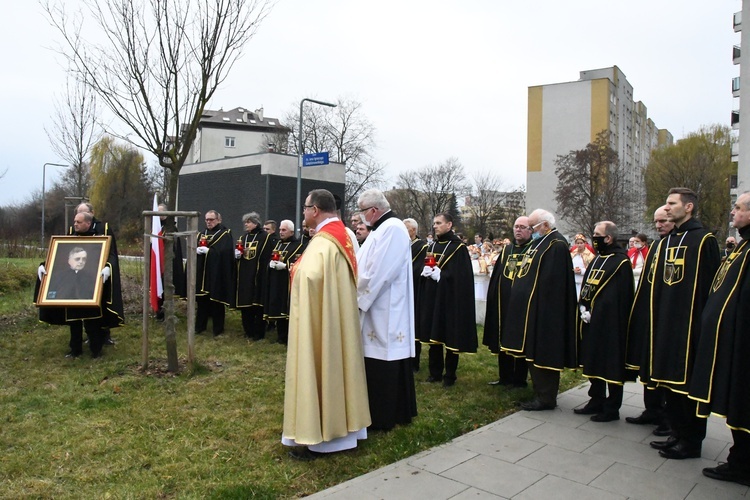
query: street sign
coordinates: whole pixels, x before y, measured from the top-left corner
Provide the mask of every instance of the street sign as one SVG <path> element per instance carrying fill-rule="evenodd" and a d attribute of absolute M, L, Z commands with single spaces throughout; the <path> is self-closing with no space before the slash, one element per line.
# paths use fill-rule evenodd
<path fill-rule="evenodd" d="M 325 165 L 329 164 L 329 152 L 317 152 L 319 153 L 304 154 L 302 167 L 313 166 L 318 166 Z"/>

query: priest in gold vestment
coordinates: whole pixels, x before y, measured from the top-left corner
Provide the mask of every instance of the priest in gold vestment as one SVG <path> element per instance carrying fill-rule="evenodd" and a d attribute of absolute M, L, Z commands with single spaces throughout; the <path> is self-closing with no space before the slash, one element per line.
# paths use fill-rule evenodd
<path fill-rule="evenodd" d="M 356 278 L 356 260 L 352 244 L 343 224 L 336 215 L 335 200 L 330 192 L 321 189 L 311 191 L 305 201 L 304 215 L 307 226 L 317 230 L 304 253 L 291 270 L 292 276 L 282 444 L 295 447 L 289 452 L 291 457 L 302 460 L 310 460 L 321 454 L 351 449 L 357 446 L 357 440 L 366 438 L 366 428 L 371 424 L 357 301 Z"/>

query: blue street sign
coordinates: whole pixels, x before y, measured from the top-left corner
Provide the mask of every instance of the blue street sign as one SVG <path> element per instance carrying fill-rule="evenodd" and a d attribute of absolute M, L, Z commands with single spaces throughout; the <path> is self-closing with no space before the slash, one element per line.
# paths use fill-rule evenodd
<path fill-rule="evenodd" d="M 313 166 L 318 166 L 325 165 L 329 164 L 329 152 L 317 152 L 319 153 L 304 154 L 302 167 Z"/>

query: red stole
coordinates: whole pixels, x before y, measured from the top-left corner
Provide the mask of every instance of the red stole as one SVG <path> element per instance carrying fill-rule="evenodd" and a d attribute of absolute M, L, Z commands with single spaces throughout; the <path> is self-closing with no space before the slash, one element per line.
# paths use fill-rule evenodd
<path fill-rule="evenodd" d="M 313 238 L 323 237 L 335 243 L 338 248 L 345 256 L 353 277 L 356 283 L 358 274 L 356 257 L 352 243 L 344 225 L 339 219 L 328 223 L 317 232 Z M 290 273 L 290 281 L 292 281 L 294 276 L 294 272 L 301 262 L 305 255 L 304 252 L 295 263 Z"/>

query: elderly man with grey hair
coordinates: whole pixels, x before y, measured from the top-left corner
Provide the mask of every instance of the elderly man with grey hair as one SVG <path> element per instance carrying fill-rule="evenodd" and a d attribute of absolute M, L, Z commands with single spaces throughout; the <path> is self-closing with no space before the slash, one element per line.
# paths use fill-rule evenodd
<path fill-rule="evenodd" d="M 372 230 L 357 254 L 358 268 L 357 293 L 372 425 L 373 429 L 390 430 L 397 424 L 409 424 L 417 412 L 412 365 L 415 349 L 413 275 L 410 236 L 405 226 L 390 209 L 390 205 L 383 193 L 376 189 L 370 189 L 360 194 L 357 203 L 366 223 Z"/>
<path fill-rule="evenodd" d="M 577 350 L 575 330 L 577 296 L 568 242 L 556 229 L 554 216 L 546 210 L 536 209 L 528 217 L 528 224 L 532 229 L 532 242 L 517 267 L 508 309 L 514 313 L 505 319 L 501 335 L 501 349 L 508 354 L 527 360 L 536 398 L 521 405 L 522 409 L 529 411 L 551 410 L 555 408 L 561 370 L 568 368 L 577 368 L 576 354 Z"/>
<path fill-rule="evenodd" d="M 236 260 L 236 292 L 234 304 L 241 312 L 243 330 L 246 337 L 256 341 L 265 337 L 265 326 L 263 320 L 263 297 L 268 274 L 268 268 L 274 244 L 273 237 L 264 230 L 259 213 L 251 212 L 244 215 L 242 219 L 245 231 L 244 235 L 238 239 L 233 253 Z"/>
<path fill-rule="evenodd" d="M 428 243 L 418 238 L 418 224 L 416 220 L 412 218 L 407 218 L 402 221 L 407 229 L 411 242 L 412 269 L 413 273 L 414 307 L 415 305 L 415 318 L 419 318 L 419 293 L 421 280 L 420 276 L 423 269 L 427 252 Z M 413 360 L 413 368 L 416 373 L 420 368 L 421 344 L 419 341 L 415 341 L 415 354 Z M 416 325 L 415 326 L 415 336 L 416 334 Z"/>

